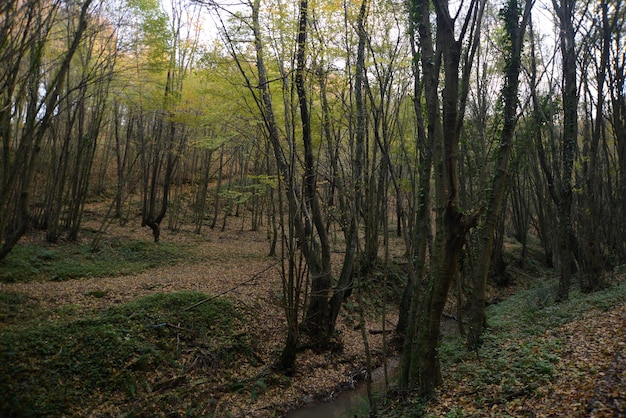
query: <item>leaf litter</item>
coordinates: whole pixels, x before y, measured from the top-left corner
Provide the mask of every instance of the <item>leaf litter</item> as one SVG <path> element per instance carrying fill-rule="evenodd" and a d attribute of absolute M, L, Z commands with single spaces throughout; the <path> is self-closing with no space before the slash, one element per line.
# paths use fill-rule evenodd
<path fill-rule="evenodd" d="M 248 312 L 248 321 L 238 325 L 237 333 L 250 340 L 255 353 L 250 353 L 252 361 L 237 370 L 215 370 L 216 376 L 203 377 L 194 370 L 194 361 L 210 361 L 210 354 L 204 359 L 182 357 L 181 362 L 187 364 L 187 376 L 157 373 L 149 379 L 154 392 L 174 390 L 196 391 L 198 398 L 204 397 L 211 406 L 207 410 L 218 416 L 262 417 L 279 415 L 302 404 L 330 398 L 337 389 L 352 387 L 354 373 L 364 367 L 365 357 L 360 331 L 340 319 L 337 329 L 342 348 L 332 352 L 317 352 L 307 348 L 298 354 L 295 372 L 291 377 L 281 377 L 267 371 L 282 349 L 287 330 L 280 301 L 281 283 L 278 259 L 267 255 L 269 246 L 265 231 L 224 230 L 209 230 L 201 235 L 185 232 L 163 231 L 162 241 L 192 244 L 193 256 L 184 262 L 147 270 L 141 273 L 114 277 L 76 279 L 65 281 L 37 281 L 10 283 L 0 283 L 0 292 L 26 295 L 43 310 L 50 313 L 48 319 L 55 320 L 59 310 L 72 309 L 78 317 L 81 313 L 98 312 L 110 307 L 127 303 L 147 295 L 185 291 L 193 291 L 222 296 Z M 79 413 L 90 416 L 115 415 L 124 412 L 124 397 L 109 393 L 97 393 L 92 396 L 99 404 Z M 113 236 L 131 239 L 147 239 L 148 230 L 128 226 L 108 232 Z M 369 343 L 375 358 L 380 361 L 383 346 L 382 335 L 370 335 Z M 367 327 L 380 328 L 379 324 L 372 321 Z M 338 251 L 334 256 L 336 266 L 340 258 Z M 177 324 L 162 324 L 175 330 Z M 0 332 L 6 326 L 0 322 Z"/>
<path fill-rule="evenodd" d="M 552 347 L 557 360 L 552 379 L 535 388 L 504 392 L 501 385 L 483 385 L 477 394 L 475 382 L 465 378 L 458 378 L 446 380 L 436 399 L 428 408 L 428 413 L 433 416 L 446 416 L 452 414 L 461 414 L 453 416 L 484 417 L 626 417 L 626 304 L 621 304 L 607 311 L 597 309 L 587 312 L 584 317 L 548 331 L 537 337 L 531 351 L 539 355 L 539 346 Z M 473 359 L 468 362 L 483 363 L 487 368 L 492 359 Z M 523 344 L 514 339 L 508 345 Z"/>
<path fill-rule="evenodd" d="M 306 350 L 299 353 L 294 375 L 288 377 L 270 376 L 267 368 L 280 352 L 286 333 L 283 310 L 280 304 L 281 281 L 276 258 L 266 256 L 269 246 L 265 232 L 228 229 L 224 231 L 209 231 L 200 235 L 189 232 L 172 233 L 165 230 L 162 239 L 172 242 L 192 243 L 194 256 L 185 262 L 148 270 L 142 273 L 116 277 L 75 279 L 63 282 L 46 281 L 0 284 L 1 292 L 27 295 L 54 316 L 54 310 L 70 306 L 79 312 L 90 312 L 129 302 L 146 295 L 188 290 L 223 296 L 249 312 L 249 321 L 239 325 L 238 333 L 254 340 L 253 361 L 238 370 L 219 371 L 216 376 L 204 376 L 193 371 L 198 361 L 211 362 L 211 357 L 186 359 L 188 376 L 158 375 L 150 377 L 156 391 L 175 390 L 182 387 L 211 403 L 211 411 L 217 416 L 263 417 L 280 415 L 288 410 L 308 402 L 330 399 L 335 391 L 352 387 L 354 373 L 364 367 L 365 359 L 361 332 L 342 316 L 338 325 L 342 349 L 323 353 Z M 513 391 L 503 398 L 498 392 L 502 387 L 490 387 L 492 402 L 477 402 L 473 383 L 465 379 L 447 379 L 435 402 L 429 405 L 427 412 L 433 416 L 445 416 L 462 410 L 463 416 L 596 417 L 626 417 L 626 304 L 605 311 L 591 311 L 583 318 L 547 332 L 538 339 L 557 341 L 559 351 L 553 379 L 532 391 Z M 115 394 L 100 393 L 93 396 L 102 404 L 82 413 L 93 416 L 123 412 L 123 406 L 112 407 L 118 400 Z M 115 230 L 111 235 L 135 239 L 146 239 L 146 229 L 126 226 Z M 377 363 L 381 362 L 383 346 L 382 334 L 369 335 L 369 343 Z M 368 328 L 380 328 L 379 320 L 369 319 Z M 490 393 L 480 393 L 480 399 L 489 398 Z M 338 265 L 340 254 L 335 254 L 334 266 Z M 248 390 L 238 390 L 245 386 L 242 382 L 247 382 Z M 392 323 L 396 320 L 393 316 L 387 319 Z"/>

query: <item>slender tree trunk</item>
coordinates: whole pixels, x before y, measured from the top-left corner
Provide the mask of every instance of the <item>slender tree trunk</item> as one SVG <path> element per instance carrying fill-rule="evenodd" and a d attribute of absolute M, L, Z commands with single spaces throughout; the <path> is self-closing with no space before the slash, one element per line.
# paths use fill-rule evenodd
<path fill-rule="evenodd" d="M 578 130 L 577 110 L 578 104 L 575 32 L 573 20 L 576 2 L 575 0 L 553 0 L 553 4 L 560 22 L 560 44 L 563 62 L 562 66 L 563 76 L 563 123 L 561 165 L 561 169 L 559 185 L 559 199 L 557 203 L 559 263 L 559 283 L 557 299 L 563 301 L 568 299 L 572 273 L 572 256 L 571 239 L 573 235 L 572 224 L 572 212 L 573 198 L 572 181 L 573 163 L 576 149 Z"/>
<path fill-rule="evenodd" d="M 330 316 L 330 310 L 328 299 L 332 284 L 332 278 L 330 258 L 330 245 L 316 189 L 317 181 L 317 176 L 312 139 L 308 104 L 305 83 L 305 75 L 307 36 L 308 0 L 300 0 L 298 31 L 296 47 L 296 68 L 295 83 L 302 126 L 302 140 L 304 151 L 304 210 L 308 212 L 304 216 L 305 223 L 306 239 L 310 244 L 304 243 L 305 254 L 311 277 L 311 292 L 309 305 L 305 321 L 305 329 L 318 342 L 324 346 L 329 337 L 328 333 Z"/>
<path fill-rule="evenodd" d="M 210 227 L 212 229 L 214 229 L 217 223 L 220 207 L 220 199 L 221 187 L 223 179 L 223 175 L 224 159 L 225 147 L 223 143 L 220 149 L 218 168 L 217 181 L 214 199 L 213 206 L 213 218 Z"/>
<path fill-rule="evenodd" d="M 508 167 L 513 148 L 514 132 L 517 120 L 518 89 L 521 66 L 521 55 L 525 31 L 533 2 L 526 0 L 523 13 L 517 0 L 509 0 L 502 12 L 509 48 L 506 52 L 505 59 L 505 85 L 502 92 L 503 100 L 503 127 L 501 133 L 496 168 L 490 189 L 492 193 L 487 197 L 488 201 L 485 220 L 479 231 L 481 241 L 478 270 L 473 284 L 467 340 L 469 350 L 475 350 L 479 345 L 485 323 L 486 286 L 491 264 L 497 226 L 500 222 L 508 181 Z"/>
<path fill-rule="evenodd" d="M 265 127 L 273 152 L 279 175 L 279 189 L 285 190 L 289 217 L 287 224 L 288 233 L 287 238 L 297 237 L 300 241 L 300 245 L 306 247 L 308 246 L 299 208 L 300 196 L 296 178 L 292 174 L 289 165 L 282 147 L 280 134 L 277 125 L 265 65 L 264 52 L 259 19 L 260 0 L 254 0 L 252 7 L 252 27 L 254 35 L 254 44 L 256 56 L 256 63 L 260 96 L 257 103 L 262 114 Z M 297 305 L 301 301 L 295 297 L 286 299 L 285 308 L 289 330 L 279 367 L 285 370 L 290 370 L 295 362 L 294 347 L 299 339 L 299 332 L 297 320 L 291 313 L 297 312 Z M 285 281 L 285 277 L 294 277 L 293 275 L 283 276 L 283 286 L 287 287 L 285 294 L 294 292 L 294 283 Z M 290 250 L 288 259 L 289 269 L 293 269 L 296 265 L 295 252 Z M 279 193 L 279 210 L 282 210 L 282 195 Z M 250 80 L 246 79 L 250 89 L 254 91 Z M 240 66 L 241 73 L 245 76 L 245 71 Z M 236 58 L 236 62 L 239 67 L 240 63 Z"/>
<path fill-rule="evenodd" d="M 433 131 L 426 135 L 426 130 L 422 106 L 423 93 L 425 88 L 424 83 L 426 74 L 432 77 L 432 69 L 427 68 L 422 79 L 419 69 L 420 56 L 415 46 L 415 42 L 419 23 L 416 4 L 412 4 L 410 9 L 409 30 L 411 37 L 412 65 L 414 81 L 414 91 L 413 108 L 417 125 L 416 144 L 420 161 L 418 174 L 419 182 L 416 195 L 414 230 L 410 237 L 405 237 L 405 243 L 409 255 L 413 262 L 409 261 L 409 272 L 407 284 L 403 293 L 399 310 L 399 317 L 396 331 L 410 341 L 413 339 L 415 328 L 413 319 L 416 315 L 417 302 L 421 297 L 422 278 L 426 269 L 426 256 L 431 229 L 430 209 L 431 205 L 431 177 L 432 165 Z M 430 82 L 435 83 L 429 89 L 437 88 L 436 82 L 431 77 Z M 403 372 L 408 372 L 408 363 L 402 367 Z M 408 373 L 403 380 L 408 381 Z M 412 307 L 411 300 L 415 302 Z"/>
<path fill-rule="evenodd" d="M 365 151 L 364 147 L 366 127 L 363 88 L 364 84 L 366 31 L 365 25 L 368 8 L 368 0 L 362 0 L 357 21 L 358 40 L 354 87 L 357 114 L 356 118 L 356 146 L 353 170 L 354 201 L 350 207 L 346 207 L 346 216 L 345 221 L 349 223 L 346 235 L 346 253 L 341 274 L 330 301 L 329 328 L 329 333 L 333 332 L 342 304 L 352 293 L 352 289 L 355 272 L 354 267 L 357 256 L 358 248 L 359 215 L 362 211 L 363 199 L 363 168 Z"/>
<path fill-rule="evenodd" d="M 586 122 L 585 137 L 583 151 L 583 175 L 586 190 L 582 197 L 585 219 L 582 223 L 581 228 L 584 232 L 581 241 L 583 246 L 582 257 L 582 273 L 581 287 L 583 291 L 588 292 L 600 289 L 605 285 L 602 278 L 603 256 L 601 248 L 601 201 L 602 189 L 600 179 L 601 170 L 599 148 L 601 136 L 604 129 L 604 119 L 603 112 L 604 108 L 605 82 L 610 50 L 611 34 L 608 15 L 608 5 L 606 0 L 600 0 L 601 22 L 600 26 L 601 40 L 600 60 L 596 82 L 597 97 L 596 104 L 595 123 L 592 130 Z M 587 77 L 583 77 L 584 83 L 588 83 Z M 587 119 L 592 119 L 590 114 Z"/>

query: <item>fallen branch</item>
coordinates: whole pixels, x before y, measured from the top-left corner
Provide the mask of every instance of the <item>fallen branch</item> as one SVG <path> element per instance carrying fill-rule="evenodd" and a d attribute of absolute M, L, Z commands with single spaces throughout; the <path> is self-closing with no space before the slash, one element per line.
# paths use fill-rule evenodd
<path fill-rule="evenodd" d="M 369 334 L 374 335 L 384 334 L 388 334 L 394 331 L 390 330 L 382 330 L 370 329 L 369 332 Z"/>
<path fill-rule="evenodd" d="M 152 329 L 153 328 L 170 327 L 178 330 L 183 331 L 189 332 L 190 330 L 184 328 L 179 325 L 169 324 L 171 323 L 159 323 L 161 324 L 156 324 L 152 325 Z"/>
<path fill-rule="evenodd" d="M 205 299 L 190 306 L 182 310 L 184 311 L 188 311 L 201 305 L 233 291 L 242 286 L 258 278 L 260 275 L 269 270 L 281 262 L 280 260 L 268 266 L 262 270 L 258 272 L 253 276 L 245 281 L 240 283 L 233 287 L 215 295 Z"/>

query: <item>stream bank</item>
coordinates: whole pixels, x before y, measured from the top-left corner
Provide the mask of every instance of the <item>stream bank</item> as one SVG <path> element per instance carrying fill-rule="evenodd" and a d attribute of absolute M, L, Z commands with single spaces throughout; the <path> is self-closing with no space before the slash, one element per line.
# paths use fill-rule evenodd
<path fill-rule="evenodd" d="M 353 389 L 337 393 L 337 394 L 331 392 L 327 401 L 317 401 L 299 408 L 286 413 L 285 418 L 339 418 L 363 416 L 368 416 L 369 410 L 369 403 L 367 393 L 367 384 L 364 378 Z M 377 395 L 384 394 L 389 384 L 395 381 L 399 371 L 400 357 L 395 357 L 388 360 L 387 365 L 387 379 L 385 379 L 385 372 L 384 367 L 380 366 L 372 371 L 372 390 Z"/>

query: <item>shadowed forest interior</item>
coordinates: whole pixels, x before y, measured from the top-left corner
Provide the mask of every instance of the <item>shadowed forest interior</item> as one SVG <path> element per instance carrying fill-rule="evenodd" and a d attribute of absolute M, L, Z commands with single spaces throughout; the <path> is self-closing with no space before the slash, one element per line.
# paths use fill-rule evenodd
<path fill-rule="evenodd" d="M 488 414 L 488 407 L 502 407 L 501 414 L 520 414 L 549 396 L 546 386 L 559 380 L 558 366 L 578 353 L 574 347 L 564 355 L 554 340 L 538 340 L 548 329 L 571 326 L 594 308 L 608 314 L 593 317 L 614 349 L 598 369 L 616 391 L 605 400 L 602 385 L 580 410 L 613 416 L 626 413 L 623 289 L 626 251 L 626 6 L 617 0 L 404 0 L 314 1 L 250 0 L 239 3 L 216 0 L 4 0 L 0 6 L 0 355 L 0 376 L 14 376 L 1 386 L 0 416 L 111 414 L 146 416 L 164 413 L 223 416 L 274 416 L 364 382 L 369 416 Z M 441 394 L 455 375 L 465 360 L 479 364 L 491 353 L 506 363 L 507 341 L 531 337 L 535 339 L 518 347 L 527 364 L 478 381 L 485 385 L 450 400 Z M 349 385 L 331 383 L 280 399 L 281 393 L 307 379 L 306 359 L 325 365 L 350 364 Z M 131 297 L 120 291 L 145 274 L 176 276 L 176 271 L 200 278 L 197 284 L 171 287 L 156 279 Z M 44 286 L 59 298 L 72 287 L 114 279 L 109 290 L 88 288 L 64 307 L 35 293 Z M 28 395 L 40 369 L 57 370 L 43 380 L 68 379 L 66 391 Z M 78 384 L 90 355 L 110 365 L 82 387 Z M 385 394 L 372 389 L 372 373 L 383 365 Z M 266 328 L 249 329 L 247 321 L 274 310 Z M 206 283 L 222 262 L 222 287 Z M 68 335 L 85 336 L 74 348 L 59 345 Z M 265 283 L 256 296 L 241 290 L 261 280 Z M 505 319 L 504 309 L 534 315 Z M 166 376 L 155 376 L 164 361 L 173 366 Z M 486 386 L 495 398 L 475 400 Z M 239 378 L 236 369 L 249 367 L 250 374 Z M 86 336 L 104 340 L 99 350 Z M 387 375 L 390 358 L 395 368 L 393 380 Z M 118 341 L 124 348 L 110 358 Z M 90 402 L 76 393 L 95 394 Z M 93 305 L 80 305 L 86 294 Z"/>

